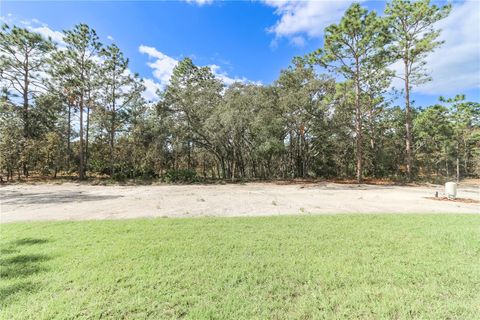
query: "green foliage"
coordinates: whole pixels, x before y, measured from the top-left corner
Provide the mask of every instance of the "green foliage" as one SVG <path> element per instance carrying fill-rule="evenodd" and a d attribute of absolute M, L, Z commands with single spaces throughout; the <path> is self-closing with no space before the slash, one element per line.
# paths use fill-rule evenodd
<path fill-rule="evenodd" d="M 328 132 L 330 125 L 326 118 L 334 98 L 335 88 L 335 82 L 332 78 L 325 76 L 318 76 L 315 72 L 313 66 L 300 59 L 294 59 L 292 65 L 287 69 L 282 71 L 276 83 L 277 87 L 278 101 L 283 126 L 285 131 L 282 139 L 287 141 L 286 145 L 289 156 L 288 170 L 287 177 L 306 177 L 314 175 L 324 175 L 328 170 L 328 162 L 325 158 L 316 160 L 314 155 L 320 153 L 325 154 L 326 149 L 330 147 Z"/>
<path fill-rule="evenodd" d="M 63 79 L 59 82 L 67 86 L 64 88 L 60 88 L 59 91 L 66 90 L 68 99 L 75 103 L 79 112 L 79 141 L 78 156 L 79 160 L 78 173 L 80 179 L 84 179 L 88 161 L 85 143 L 84 126 L 84 121 L 89 122 L 89 113 L 92 106 L 92 92 L 97 84 L 96 76 L 98 71 L 98 66 L 95 61 L 101 48 L 101 44 L 95 30 L 84 24 L 78 24 L 71 30 L 64 31 L 64 41 L 66 44 L 66 49 L 55 52 L 52 58 L 52 67 L 51 72 L 54 78 Z M 85 111 L 88 112 L 85 118 Z"/>
<path fill-rule="evenodd" d="M 197 176 L 196 171 L 189 169 L 173 169 L 171 170 L 167 170 L 164 177 L 165 182 L 174 183 L 192 183 L 197 181 L 198 180 Z"/>
<path fill-rule="evenodd" d="M 38 92 L 37 87 L 45 88 L 43 73 L 47 70 L 46 57 L 54 48 L 51 39 L 45 39 L 39 34 L 32 32 L 25 28 L 21 28 L 16 26 L 11 27 L 6 24 L 2 24 L 0 31 L 0 72 L 2 85 L 8 86 L 11 92 L 16 94 L 22 99 L 22 107 L 21 116 L 23 123 L 24 137 L 30 137 L 31 135 L 29 124 L 33 117 L 29 114 L 32 99 L 36 98 Z"/>
<path fill-rule="evenodd" d="M 466 102 L 464 95 L 458 95 L 453 98 L 448 99 L 441 97 L 440 102 L 448 106 L 436 105 L 427 108 L 420 113 L 415 120 L 414 127 L 417 139 L 418 159 L 426 170 L 447 176 L 454 176 L 454 170 L 458 180 L 462 176 L 467 176 L 475 173 L 477 165 L 475 161 L 479 148 L 480 141 L 478 135 L 478 131 L 480 128 L 480 103 Z"/>
<path fill-rule="evenodd" d="M 437 40 L 440 34 L 440 30 L 434 28 L 434 24 L 448 15 L 451 9 L 451 4 L 446 5 L 441 8 L 435 5 L 430 5 L 430 0 L 411 1 L 409 0 L 393 0 L 386 5 L 385 13 L 392 41 L 388 51 L 391 57 L 401 63 L 403 67 L 403 72 L 397 72 L 396 77 L 404 81 L 405 109 L 405 118 L 406 134 L 405 138 L 406 154 L 406 168 L 408 179 L 412 178 L 414 162 L 414 152 L 413 148 L 414 140 L 412 133 L 413 129 L 412 123 L 410 90 L 414 85 L 418 85 L 431 80 L 425 68 L 427 55 L 443 43 Z"/>
<path fill-rule="evenodd" d="M 201 178 L 227 180 L 312 178 L 379 178 L 410 179 L 414 173 L 429 178 L 456 174 L 457 178 L 478 175 L 480 171 L 479 105 L 460 96 L 442 100 L 442 106 L 410 107 L 409 88 L 427 79 L 422 72 L 426 55 L 441 44 L 434 23 L 448 15 L 451 6 L 438 7 L 425 0 L 419 1 L 393 0 L 387 4 L 384 16 L 354 4 L 347 9 L 339 23 L 326 27 L 323 47 L 306 57 L 294 57 L 290 66 L 281 71 L 278 79 L 270 85 L 237 82 L 227 85 L 217 78 L 210 67 L 197 67 L 189 57 L 176 64 L 168 85 L 158 92 L 159 100 L 147 103 L 142 97 L 145 87 L 141 79 L 130 71 L 128 59 L 117 45 L 102 46 L 95 30 L 83 23 L 63 32 L 65 48 L 57 49 L 49 39 L 23 28 L 3 26 L 0 36 L 1 95 L 0 100 L 0 171 L 9 179 L 28 177 L 29 173 L 52 176 L 76 173 L 81 179 L 89 175 L 125 179 L 162 179 L 174 182 L 188 182 Z M 391 105 L 397 96 L 389 90 L 393 73 L 387 68 L 395 62 L 406 62 L 405 75 L 395 74 L 406 81 L 406 108 Z M 29 73 L 22 67 L 28 59 Z M 17 54 L 28 49 L 28 56 Z M 326 68 L 332 75 L 323 72 Z"/>
<path fill-rule="evenodd" d="M 439 7 L 428 0 L 413 1 L 407 0 L 393 0 L 387 3 L 385 11 L 388 21 L 388 25 L 391 30 L 392 41 L 391 45 L 390 52 L 393 57 L 402 61 L 406 65 L 403 74 L 397 75 L 401 78 L 408 81 L 407 85 L 411 86 L 423 83 L 432 79 L 426 74 L 425 66 L 425 61 L 426 55 L 444 42 L 437 40 L 440 34 L 440 30 L 435 28 L 434 24 L 438 21 L 448 16 L 451 10 L 451 4 L 444 5 L 443 7 Z"/>
<path fill-rule="evenodd" d="M 357 3 L 353 3 L 346 11 L 339 24 L 332 24 L 325 29 L 324 47 L 310 55 L 312 61 L 316 62 L 337 74 L 343 76 L 347 82 L 351 81 L 354 87 L 355 121 L 356 178 L 359 183 L 362 181 L 364 168 L 363 169 L 364 155 L 363 130 L 362 119 L 367 108 L 373 109 L 377 102 L 376 98 L 389 86 L 390 76 L 387 66 L 391 62 L 389 53 L 385 48 L 391 39 L 385 19 L 379 18 L 374 10 L 370 12 Z"/>
<path fill-rule="evenodd" d="M 16 139 L 17 147 L 7 151 L 8 155 L 7 158 L 15 162 L 7 164 L 7 177 L 11 177 L 11 171 L 13 166 L 20 164 L 15 158 L 18 157 L 18 153 L 14 150 L 18 148 L 22 149 L 21 163 L 23 174 L 28 177 L 29 171 L 29 154 L 25 152 L 28 147 L 26 144 L 27 140 L 33 138 L 32 123 L 36 119 L 36 115 L 32 113 L 32 100 L 37 98 L 38 88 L 45 89 L 43 73 L 47 70 L 46 65 L 47 55 L 52 51 L 54 47 L 50 39 L 46 39 L 36 33 L 32 32 L 25 28 L 13 27 L 3 24 L 0 31 L 0 84 L 5 95 L 0 101 L 1 104 L 11 109 L 13 102 L 8 98 L 16 96 L 21 107 L 8 112 L 21 119 L 21 123 L 23 139 Z M 7 132 L 7 138 L 13 138 L 15 134 L 11 134 Z"/>

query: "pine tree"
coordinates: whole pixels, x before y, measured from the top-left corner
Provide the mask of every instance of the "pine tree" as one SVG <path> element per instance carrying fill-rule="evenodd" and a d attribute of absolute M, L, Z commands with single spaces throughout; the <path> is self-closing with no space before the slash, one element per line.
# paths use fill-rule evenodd
<path fill-rule="evenodd" d="M 69 93 L 78 104 L 79 116 L 79 179 L 85 179 L 85 170 L 86 172 L 85 157 L 84 122 L 84 112 L 88 102 L 88 93 L 94 79 L 94 69 L 98 67 L 98 52 L 102 48 L 95 31 L 85 24 L 78 24 L 71 30 L 64 31 L 65 35 L 64 40 L 66 44 L 66 50 L 62 50 L 55 53 L 53 57 L 54 65 L 54 73 L 68 76 L 71 91 Z"/>
<path fill-rule="evenodd" d="M 23 123 L 23 136 L 25 140 L 32 137 L 30 113 L 31 104 L 31 100 L 35 98 L 42 89 L 44 89 L 42 73 L 46 70 L 46 59 L 47 55 L 54 47 L 50 39 L 45 39 L 40 35 L 23 28 L 15 27 L 17 26 L 10 27 L 6 24 L 1 26 L 0 39 L 0 77 L 5 83 L 7 90 L 15 92 L 20 96 L 22 101 L 21 116 Z M 28 170 L 27 161 L 24 161 L 23 170 L 24 175 L 28 176 Z"/>
<path fill-rule="evenodd" d="M 373 66 L 380 70 L 386 67 L 388 56 L 383 48 L 389 40 L 385 21 L 377 16 L 374 11 L 369 12 L 358 4 L 352 4 L 346 11 L 339 24 L 332 24 L 325 29 L 324 48 L 315 53 L 316 61 L 348 80 L 353 82 L 355 90 L 355 128 L 356 162 L 356 177 L 358 184 L 363 181 L 363 114 L 365 107 L 362 103 L 366 83 L 371 76 L 370 71 Z"/>
<path fill-rule="evenodd" d="M 431 80 L 426 72 L 425 67 L 427 55 L 444 42 L 437 40 L 440 34 L 440 30 L 434 28 L 434 24 L 448 15 L 451 9 L 451 5 L 446 5 L 441 8 L 435 5 L 430 5 L 430 0 L 422 0 L 412 2 L 408 0 L 393 0 L 387 4 L 385 11 L 393 39 L 392 45 L 390 49 L 393 56 L 401 61 L 403 65 L 403 74 L 398 74 L 397 77 L 404 81 L 406 128 L 406 138 L 405 142 L 407 178 L 412 179 L 413 153 L 412 121 L 411 110 L 410 91 L 414 85 L 418 85 L 427 81 Z"/>

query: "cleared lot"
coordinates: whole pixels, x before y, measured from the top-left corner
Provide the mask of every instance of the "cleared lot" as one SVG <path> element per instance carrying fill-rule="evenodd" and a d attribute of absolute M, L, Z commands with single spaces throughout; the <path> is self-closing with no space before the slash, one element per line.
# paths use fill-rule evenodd
<path fill-rule="evenodd" d="M 63 184 L 9 185 L 0 188 L 1 200 L 1 222 L 40 220 L 67 220 L 114 219 L 144 217 L 238 216 L 247 216 L 293 214 L 369 213 L 480 213 L 480 204 L 430 200 L 426 198 L 434 196 L 436 191 L 442 192 L 442 186 L 417 187 L 399 186 L 355 185 L 327 183 L 281 185 L 272 183 L 260 183 L 217 185 L 100 186 L 66 183 Z M 480 200 L 479 187 L 472 184 L 459 186 L 458 197 Z"/>

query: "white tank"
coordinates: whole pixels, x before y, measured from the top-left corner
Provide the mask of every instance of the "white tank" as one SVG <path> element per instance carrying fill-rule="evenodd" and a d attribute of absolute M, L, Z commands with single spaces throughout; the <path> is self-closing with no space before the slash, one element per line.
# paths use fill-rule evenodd
<path fill-rule="evenodd" d="M 445 195 L 449 198 L 453 199 L 456 197 L 457 191 L 457 184 L 454 182 L 448 182 L 446 183 L 445 184 Z"/>

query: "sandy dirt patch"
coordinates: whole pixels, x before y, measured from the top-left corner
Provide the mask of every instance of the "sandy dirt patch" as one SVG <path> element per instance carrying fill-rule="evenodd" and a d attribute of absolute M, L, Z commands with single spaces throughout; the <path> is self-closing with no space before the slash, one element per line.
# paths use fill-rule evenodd
<path fill-rule="evenodd" d="M 438 190 L 441 195 L 444 189 L 440 186 L 416 187 L 398 186 L 354 185 L 330 183 L 298 184 L 249 183 L 245 184 L 213 185 L 170 185 L 148 186 L 97 186 L 69 183 L 64 184 L 8 185 L 0 187 L 0 219 L 2 223 L 18 221 L 45 220 L 67 220 L 114 219 L 146 217 L 240 216 L 248 216 L 296 214 L 378 213 L 480 213 L 480 205 L 475 203 L 436 201 L 430 199 Z M 465 184 L 458 187 L 458 197 L 480 200 L 480 189 L 479 185 Z"/>

